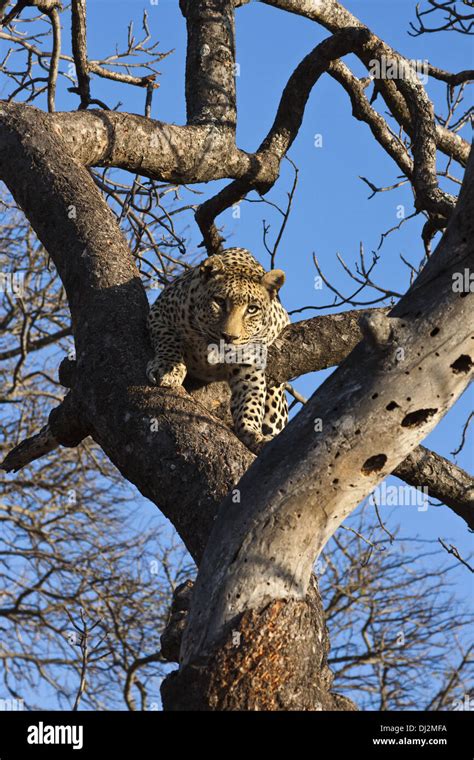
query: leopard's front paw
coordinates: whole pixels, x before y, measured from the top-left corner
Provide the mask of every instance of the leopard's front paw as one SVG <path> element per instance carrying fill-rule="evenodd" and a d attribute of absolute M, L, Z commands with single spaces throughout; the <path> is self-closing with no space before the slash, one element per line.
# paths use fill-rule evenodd
<path fill-rule="evenodd" d="M 272 440 L 275 436 L 267 435 L 266 436 L 262 436 L 259 440 L 255 441 L 252 445 L 249 446 L 252 452 L 258 456 L 266 444 Z"/>
<path fill-rule="evenodd" d="M 166 370 L 161 363 L 154 359 L 149 361 L 147 367 L 147 377 L 151 384 L 160 386 L 161 387 L 177 387 L 182 385 L 186 375 L 186 366 L 180 363 L 170 369 Z"/>
<path fill-rule="evenodd" d="M 255 454 L 258 455 L 266 444 L 270 441 L 273 440 L 273 436 L 269 435 L 264 435 L 253 432 L 246 431 L 238 433 L 238 436 L 243 443 Z"/>

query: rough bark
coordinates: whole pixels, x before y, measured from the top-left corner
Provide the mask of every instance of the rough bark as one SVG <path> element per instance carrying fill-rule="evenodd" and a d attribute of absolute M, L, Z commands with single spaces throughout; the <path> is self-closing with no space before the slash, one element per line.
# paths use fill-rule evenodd
<path fill-rule="evenodd" d="M 186 79 L 187 124 L 215 124 L 235 132 L 237 118 L 235 84 L 235 46 L 234 7 L 233 0 L 206 0 L 196 3 L 191 0 L 180 0 L 180 8 L 186 19 L 187 32 Z"/>
<path fill-rule="evenodd" d="M 430 496 L 449 506 L 455 513 L 465 521 L 470 530 L 474 531 L 474 480 L 469 474 L 440 456 L 419 445 L 394 471 L 395 475 L 415 487 L 426 488 Z"/>
<path fill-rule="evenodd" d="M 270 348 L 268 354 L 268 365 L 266 373 L 268 380 L 276 384 L 288 381 L 304 374 L 338 365 L 363 338 L 359 320 L 365 315 L 388 313 L 388 309 L 374 309 L 369 311 L 359 310 L 349 310 L 338 314 L 326 315 L 311 319 L 299 321 L 289 325 Z"/>
<path fill-rule="evenodd" d="M 309 704 L 312 710 L 356 710 L 355 705 L 348 699 L 331 692 L 332 675 L 327 663 L 329 640 L 318 588 L 314 576 L 305 600 L 274 600 L 261 610 L 250 609 L 242 613 L 234 622 L 232 628 L 222 638 L 213 660 L 196 661 L 173 673 L 165 681 L 162 688 L 163 706 L 165 710 L 195 710 L 256 711 L 307 710 Z"/>

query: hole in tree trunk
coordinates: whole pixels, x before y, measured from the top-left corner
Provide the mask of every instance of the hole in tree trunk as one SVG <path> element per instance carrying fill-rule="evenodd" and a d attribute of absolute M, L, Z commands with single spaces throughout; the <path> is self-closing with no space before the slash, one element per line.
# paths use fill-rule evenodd
<path fill-rule="evenodd" d="M 450 366 L 454 374 L 463 374 L 469 372 L 473 365 L 470 355 L 462 355 Z"/>
<path fill-rule="evenodd" d="M 367 459 L 363 465 L 361 471 L 365 475 L 369 475 L 375 472 L 379 472 L 383 467 L 387 460 L 387 456 L 382 453 L 373 456 Z"/>
<path fill-rule="evenodd" d="M 428 408 L 426 409 L 420 409 L 410 413 L 405 416 L 400 424 L 404 427 L 418 427 L 424 423 L 438 411 L 436 408 Z"/>

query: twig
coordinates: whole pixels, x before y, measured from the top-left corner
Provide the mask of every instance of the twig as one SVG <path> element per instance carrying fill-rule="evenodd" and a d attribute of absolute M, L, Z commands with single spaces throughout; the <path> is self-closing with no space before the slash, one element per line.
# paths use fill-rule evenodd
<path fill-rule="evenodd" d="M 452 456 L 455 456 L 461 452 L 465 444 L 465 440 L 467 431 L 471 421 L 474 416 L 474 412 L 471 412 L 468 417 L 468 418 L 463 427 L 460 445 L 458 448 L 451 452 L 450 452 Z"/>
<path fill-rule="evenodd" d="M 447 553 L 452 555 L 460 562 L 469 569 L 471 573 L 474 573 L 474 568 L 470 566 L 468 562 L 461 556 L 458 549 L 454 545 L 450 544 L 449 547 L 446 544 L 441 538 L 437 538 L 439 542 L 447 552 Z"/>

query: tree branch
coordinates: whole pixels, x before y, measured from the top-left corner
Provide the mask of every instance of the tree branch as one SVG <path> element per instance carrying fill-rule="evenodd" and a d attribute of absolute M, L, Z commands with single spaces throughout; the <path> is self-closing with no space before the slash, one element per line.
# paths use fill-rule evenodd
<path fill-rule="evenodd" d="M 418 446 L 392 473 L 414 487 L 427 488 L 430 496 L 434 497 L 450 508 L 460 517 L 465 520 L 468 527 L 474 531 L 474 479 L 462 469 L 434 452 L 427 450 L 424 446 Z"/>
<path fill-rule="evenodd" d="M 71 29 L 71 43 L 78 83 L 78 92 L 80 96 L 80 109 L 87 109 L 91 101 L 90 84 L 87 51 L 86 20 L 86 0 L 72 0 L 71 7 L 72 18 Z"/>
<path fill-rule="evenodd" d="M 395 61 L 399 65 L 406 66 L 407 62 L 405 58 L 365 27 L 361 21 L 335 0 L 323 0 L 315 2 L 307 2 L 307 0 L 262 0 L 265 4 L 306 17 L 320 24 L 333 33 L 345 29 L 366 29 L 370 35 L 367 42 L 358 54 L 369 70 L 374 60 L 380 60 L 383 55 L 387 61 Z M 392 114 L 412 138 L 414 130 L 407 105 L 394 80 L 386 79 L 379 79 L 378 84 L 381 92 Z M 470 149 L 469 143 L 453 132 L 437 124 L 435 130 L 436 144 L 441 151 L 453 158 L 466 167 Z"/>
<path fill-rule="evenodd" d="M 180 0 L 180 8 L 186 20 L 187 28 L 186 81 L 187 124 L 191 125 L 212 124 L 235 133 L 237 113 L 236 108 L 235 79 L 235 49 L 234 6 L 233 0 Z"/>

